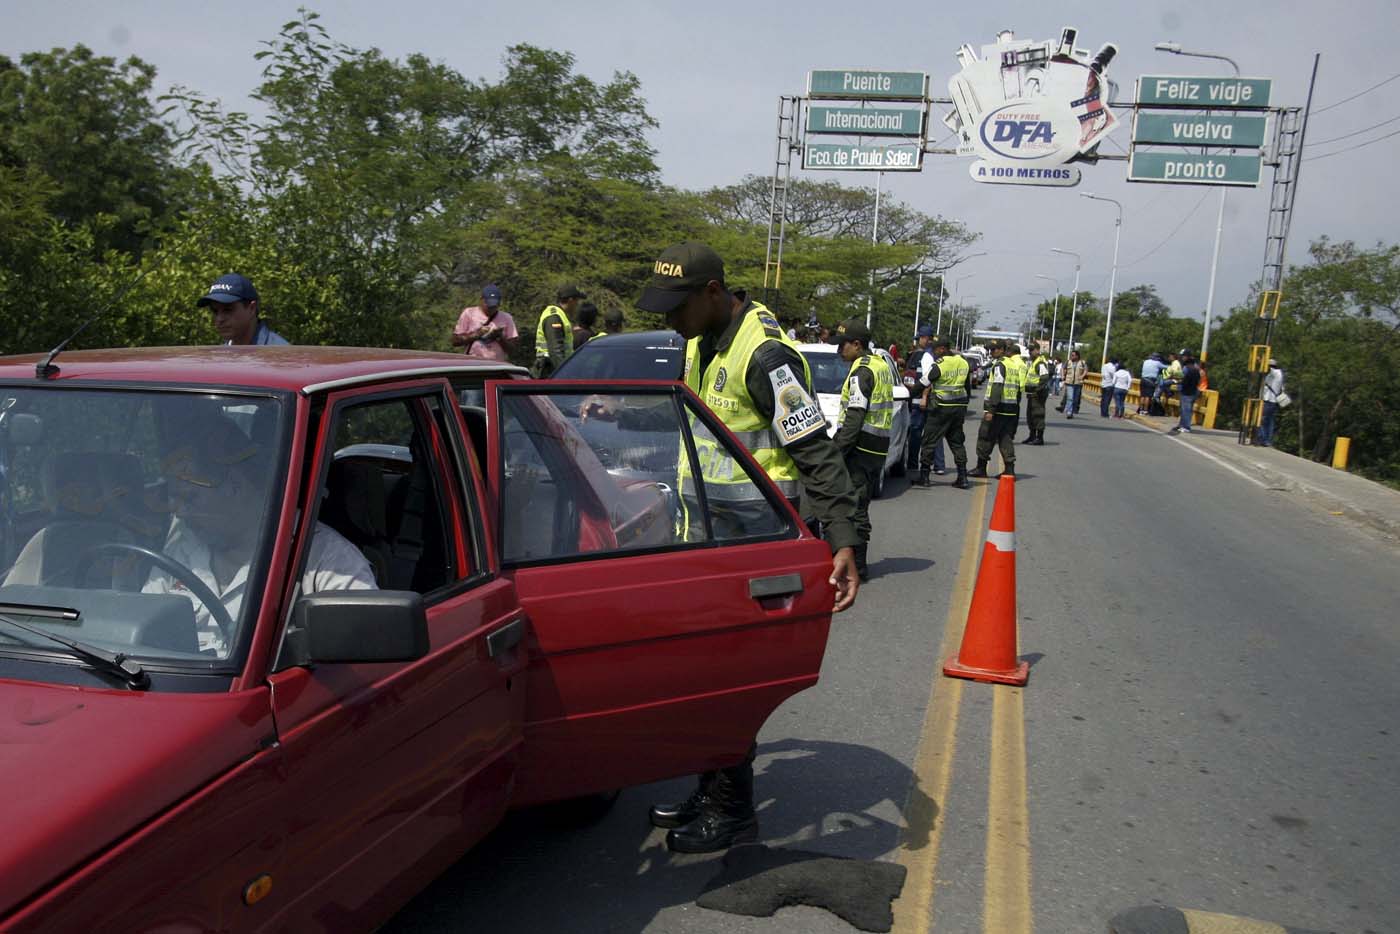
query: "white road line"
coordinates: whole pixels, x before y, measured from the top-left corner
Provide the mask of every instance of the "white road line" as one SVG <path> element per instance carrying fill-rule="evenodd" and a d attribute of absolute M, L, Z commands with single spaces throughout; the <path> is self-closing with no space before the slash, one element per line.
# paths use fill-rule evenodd
<path fill-rule="evenodd" d="M 1210 460 L 1229 471 L 1265 490 L 1271 489 L 1266 483 L 1246 473 L 1213 454 L 1193 444 L 1178 436 L 1168 434 L 1142 424 L 1135 420 L 1131 421 L 1135 426 L 1174 441 Z"/>

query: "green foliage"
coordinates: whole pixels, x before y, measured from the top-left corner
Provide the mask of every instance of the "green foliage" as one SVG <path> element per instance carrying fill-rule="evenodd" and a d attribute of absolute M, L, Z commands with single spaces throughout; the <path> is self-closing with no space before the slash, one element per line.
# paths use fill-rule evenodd
<path fill-rule="evenodd" d="M 1392 483 L 1400 483 L 1400 415 L 1390 383 L 1400 364 L 1400 247 L 1383 244 L 1363 250 L 1351 242 L 1335 243 L 1325 238 L 1311 244 L 1309 264 L 1291 267 L 1284 281 L 1282 302 L 1270 346 L 1285 371 L 1287 389 L 1295 404 L 1280 412 L 1276 446 L 1319 461 L 1329 461 L 1336 437 L 1352 437 L 1351 454 L 1353 470 Z M 1211 385 L 1222 392 L 1221 412 L 1237 427 L 1249 386 L 1247 363 L 1257 312 L 1257 297 L 1233 309 L 1211 340 Z"/>
<path fill-rule="evenodd" d="M 120 64 L 81 46 L 24 54 L 17 63 L 0 55 L 0 166 L 20 171 L 41 193 L 49 214 L 62 224 L 87 227 L 94 256 L 111 249 L 139 252 L 148 233 L 180 201 L 185 178 L 173 159 L 173 141 L 169 127 L 160 120 L 148 96 L 156 69 L 133 56 Z"/>

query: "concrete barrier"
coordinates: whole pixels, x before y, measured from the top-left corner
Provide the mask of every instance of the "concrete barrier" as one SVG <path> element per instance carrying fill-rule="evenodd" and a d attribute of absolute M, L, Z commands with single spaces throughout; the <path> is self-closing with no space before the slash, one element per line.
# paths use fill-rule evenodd
<path fill-rule="evenodd" d="M 1192 423 L 1207 429 L 1214 429 L 1218 409 L 1219 395 L 1217 391 L 1207 389 L 1200 394 L 1192 414 Z M 1101 403 L 1101 374 L 1090 372 L 1085 377 L 1084 398 L 1098 407 Z M 1134 409 L 1138 406 L 1140 395 L 1140 379 L 1134 378 L 1128 392 L 1125 405 Z M 1164 401 L 1164 407 L 1170 417 L 1179 418 L 1179 399 L 1176 393 Z"/>

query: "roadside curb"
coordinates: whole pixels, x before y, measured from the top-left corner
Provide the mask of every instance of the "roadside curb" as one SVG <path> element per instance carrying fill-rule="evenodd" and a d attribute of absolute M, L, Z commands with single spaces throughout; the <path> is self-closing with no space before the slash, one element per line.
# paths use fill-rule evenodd
<path fill-rule="evenodd" d="M 1109 934 L 1328 934 L 1322 931 L 1289 927 L 1269 922 L 1190 909 L 1180 909 L 1161 906 L 1142 906 L 1120 913 L 1109 921 Z"/>
<path fill-rule="evenodd" d="M 1309 496 L 1329 512 L 1342 515 L 1396 540 L 1400 540 L 1400 519 L 1359 506 L 1354 501 L 1290 473 L 1285 472 L 1245 454 L 1241 449 L 1211 447 L 1210 453 L 1252 474 L 1267 485 L 1270 489 Z M 1131 419 L 1142 427 L 1166 436 L 1168 432 L 1152 422 L 1133 415 Z M 1389 489 L 1377 484 L 1379 494 L 1391 494 Z M 1367 483 L 1375 482 L 1347 475 Z M 1192 434 L 1205 433 L 1197 428 Z"/>

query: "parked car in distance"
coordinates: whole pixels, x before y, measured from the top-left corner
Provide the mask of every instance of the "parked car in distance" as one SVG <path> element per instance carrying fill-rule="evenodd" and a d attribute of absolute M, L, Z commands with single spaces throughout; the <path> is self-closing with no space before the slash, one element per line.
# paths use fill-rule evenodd
<path fill-rule="evenodd" d="M 644 379 L 677 380 L 682 378 L 685 353 L 685 340 L 675 330 L 653 330 L 596 336 L 570 355 L 551 376 L 555 379 Z"/>
<path fill-rule="evenodd" d="M 453 355 L 359 348 L 188 347 L 63 353 L 39 376 L 36 356 L 0 358 L 0 760 L 0 931 L 371 932 L 516 807 L 587 796 L 738 763 L 774 708 L 818 679 L 832 612 L 831 557 L 752 458 L 686 387 L 675 382 L 529 380 L 521 368 Z M 769 509 L 726 510 L 722 497 L 705 495 L 683 455 L 700 425 L 765 494 Z M 604 443 L 590 433 L 612 420 Z"/>
<path fill-rule="evenodd" d="M 808 343 L 799 345 L 799 349 L 807 360 L 812 377 L 813 388 L 828 424 L 828 434 L 835 436 L 840 415 L 840 399 L 843 386 L 852 365 L 841 358 L 837 346 L 830 344 Z M 872 497 L 879 497 L 883 492 L 886 475 L 904 476 L 905 470 L 905 455 L 908 438 L 910 393 L 896 364 L 885 349 L 874 348 L 871 352 L 887 367 L 894 382 L 894 420 L 885 467 L 881 472 Z"/>

